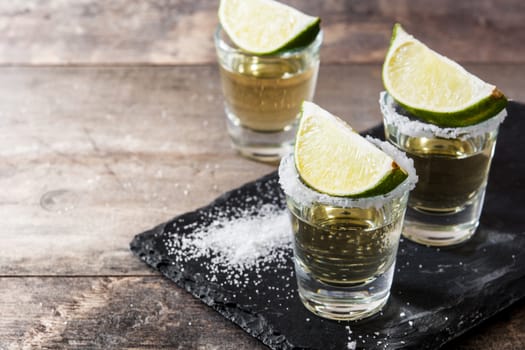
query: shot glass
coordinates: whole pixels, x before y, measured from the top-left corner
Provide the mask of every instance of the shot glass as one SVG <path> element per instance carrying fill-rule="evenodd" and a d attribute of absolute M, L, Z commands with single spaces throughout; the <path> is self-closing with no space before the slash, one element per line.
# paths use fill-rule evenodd
<path fill-rule="evenodd" d="M 383 91 L 380 95 L 380 106 L 383 116 L 386 139 L 413 159 L 419 180 L 415 188 L 410 194 L 403 232 L 406 238 L 425 245 L 444 246 L 458 244 L 467 240 L 474 234 L 479 223 L 491 161 L 494 153 L 499 126 L 506 116 L 506 110 L 501 111 L 498 115 L 477 125 L 457 128 L 443 128 L 416 120 L 398 105 L 389 94 Z"/>
<path fill-rule="evenodd" d="M 321 30 L 315 40 L 307 46 L 273 55 L 256 55 L 242 51 L 233 44 L 219 24 L 214 36 L 224 98 L 227 127 L 233 146 L 243 155 L 257 160 L 272 162 L 278 161 L 283 155 L 289 153 L 293 146 L 301 105 L 304 100 L 313 100 L 317 80 L 319 64 L 319 53 L 322 42 L 323 35 Z"/>
<path fill-rule="evenodd" d="M 374 141 L 378 146 L 389 153 L 402 168 L 408 170 L 410 176 L 395 189 L 385 195 L 356 199 L 345 197 L 337 197 L 319 193 L 303 184 L 295 168 L 293 155 L 284 156 L 279 167 L 280 184 L 285 193 L 292 224 L 295 270 L 300 298 L 307 309 L 321 317 L 337 320 L 357 320 L 373 315 L 385 305 L 389 297 L 395 266 L 396 256 L 409 190 L 413 188 L 417 177 L 410 160 L 392 146 L 384 142 Z"/>

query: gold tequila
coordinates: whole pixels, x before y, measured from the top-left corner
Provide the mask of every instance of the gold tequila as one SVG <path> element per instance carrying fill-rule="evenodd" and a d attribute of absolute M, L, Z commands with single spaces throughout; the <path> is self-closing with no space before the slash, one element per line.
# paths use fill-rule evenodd
<path fill-rule="evenodd" d="M 341 208 L 324 205 L 316 205 L 310 208 L 303 209 L 303 213 L 299 213 L 299 207 L 289 203 L 295 242 L 295 256 L 304 267 L 314 278 L 331 285 L 356 285 L 370 282 L 388 270 L 394 264 L 401 228 L 403 207 L 398 206 L 392 216 L 392 222 L 385 225 L 383 218 L 384 213 L 373 208 Z"/>
<path fill-rule="evenodd" d="M 287 60 L 253 57 L 249 58 L 240 57 L 227 68 L 221 65 L 220 70 L 223 91 L 228 111 L 244 127 L 259 131 L 270 132 L 280 131 L 294 123 L 299 114 L 302 102 L 313 98 L 316 81 L 318 66 L 312 65 L 302 57 L 293 57 Z"/>
<path fill-rule="evenodd" d="M 484 190 L 490 166 L 492 154 L 494 147 L 495 138 L 491 137 L 486 138 L 482 137 L 466 139 L 468 140 L 412 137 L 406 137 L 398 144 L 413 160 L 419 179 L 415 189 L 411 193 L 409 199 L 409 205 L 413 208 L 424 212 L 440 214 L 453 213 L 460 211 L 479 195 L 480 191 Z"/>

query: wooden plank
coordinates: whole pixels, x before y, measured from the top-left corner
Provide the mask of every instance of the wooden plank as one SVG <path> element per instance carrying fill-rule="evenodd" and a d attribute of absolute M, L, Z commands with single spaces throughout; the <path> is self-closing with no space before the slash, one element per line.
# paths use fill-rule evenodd
<path fill-rule="evenodd" d="M 217 2 L 176 0 L 171 1 L 155 0 L 151 1 L 127 0 L 106 1 L 86 0 L 72 2 L 27 0 L 0 2 L 0 64 L 199 64 L 215 62 L 212 34 L 217 23 Z M 408 30 L 440 52 L 462 62 L 525 62 L 525 28 L 523 21 L 525 10 L 522 0 L 505 0 L 467 1 L 443 0 L 438 3 L 431 0 L 355 1 L 335 0 L 323 1 L 286 0 L 283 1 L 304 11 L 321 17 L 325 38 L 322 54 L 324 63 L 382 62 L 388 45 L 393 22 L 400 21 Z"/>
<path fill-rule="evenodd" d="M 102 278 L 0 278 L 0 350 L 21 349 L 211 349 L 264 349 L 265 347 L 211 309 L 205 306 L 199 301 L 164 278 L 156 277 Z"/>
<path fill-rule="evenodd" d="M 139 275 L 152 273 L 128 252 L 128 244 L 134 235 L 174 216 L 205 205 L 224 192 L 272 171 L 276 168 L 239 157 L 230 147 L 225 128 L 217 70 L 215 66 L 190 66 L 186 67 L 111 68 L 9 67 L 0 68 L 0 189 L 0 275 Z M 327 65 L 321 69 L 316 99 L 318 103 L 350 122 L 357 131 L 379 124 L 381 117 L 377 102 L 381 85 L 379 65 Z M 525 102 L 525 93 L 521 85 L 525 78 L 525 65 L 473 65 L 469 67 L 483 77 L 498 84 L 508 95 Z"/>
<path fill-rule="evenodd" d="M 148 269 L 129 253 L 128 244 L 134 235 L 174 216 L 203 205 L 227 190 L 272 171 L 274 167 L 249 161 L 237 156 L 229 146 L 218 86 L 215 68 L 198 68 L 116 69 L 5 68 L 0 86 L 0 175 L 0 216 L 3 223 L 0 233 L 0 274 L 71 274 L 76 275 L 149 273 Z"/>
<path fill-rule="evenodd" d="M 263 345 L 251 338 L 237 327 L 163 277 L 102 277 L 66 278 L 60 277 L 0 278 L 0 350 L 20 349 L 201 349 L 205 350 L 220 349 L 267 349 Z M 525 325 L 525 303 L 521 302 L 518 306 L 505 311 L 479 328 L 454 342 L 446 350 L 483 350 L 522 349 L 525 344 L 523 329 Z"/>

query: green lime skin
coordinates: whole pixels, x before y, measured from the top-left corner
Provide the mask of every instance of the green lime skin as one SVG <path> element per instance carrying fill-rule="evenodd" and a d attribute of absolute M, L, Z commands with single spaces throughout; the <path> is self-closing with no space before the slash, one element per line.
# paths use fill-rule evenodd
<path fill-rule="evenodd" d="M 436 125 L 440 127 L 449 127 L 453 128 L 458 127 L 464 127 L 478 124 L 489 119 L 497 114 L 507 106 L 508 99 L 498 89 L 494 89 L 491 95 L 478 103 L 464 110 L 456 112 L 443 112 L 443 113 L 418 109 L 396 101 L 401 106 L 414 117 L 424 122 Z"/>
<path fill-rule="evenodd" d="M 328 195 L 335 197 L 350 198 L 354 198 L 356 199 L 361 198 L 372 197 L 386 194 L 393 190 L 407 179 L 408 174 L 403 171 L 397 164 L 398 163 L 393 162 L 393 170 L 389 173 L 374 187 L 358 194 L 341 196 L 330 194 Z M 312 186 L 301 178 L 301 180 L 305 185 L 313 190 L 319 192 L 316 188 Z"/>
<path fill-rule="evenodd" d="M 320 25 L 321 21 L 319 17 L 318 19 L 306 28 L 293 39 L 289 42 L 280 48 L 274 51 L 267 53 L 261 54 L 261 56 L 279 55 L 285 52 L 308 46 L 310 44 L 315 40 L 320 31 Z"/>
<path fill-rule="evenodd" d="M 361 198 L 377 196 L 386 194 L 393 190 L 403 182 L 407 179 L 408 175 L 394 162 L 394 168 L 378 185 L 373 188 L 358 194 L 353 195 L 347 197 L 356 198 Z"/>

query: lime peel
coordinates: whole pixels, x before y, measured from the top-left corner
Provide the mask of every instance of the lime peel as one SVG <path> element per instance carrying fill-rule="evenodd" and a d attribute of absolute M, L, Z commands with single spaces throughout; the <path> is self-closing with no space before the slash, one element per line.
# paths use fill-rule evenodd
<path fill-rule="evenodd" d="M 384 62 L 382 77 L 385 88 L 394 99 L 409 112 L 423 121 L 443 127 L 462 127 L 476 124 L 493 117 L 506 107 L 507 100 L 503 93 L 494 86 L 483 81 L 467 71 L 457 63 L 446 57 L 432 50 L 411 35 L 405 32 L 399 23 L 394 26 L 391 42 Z"/>
<path fill-rule="evenodd" d="M 219 21 L 231 40 L 243 51 L 259 55 L 272 55 L 297 48 L 306 46 L 314 41 L 320 31 L 320 18 L 307 15 L 292 7 L 273 0 L 221 0 L 219 8 Z"/>

